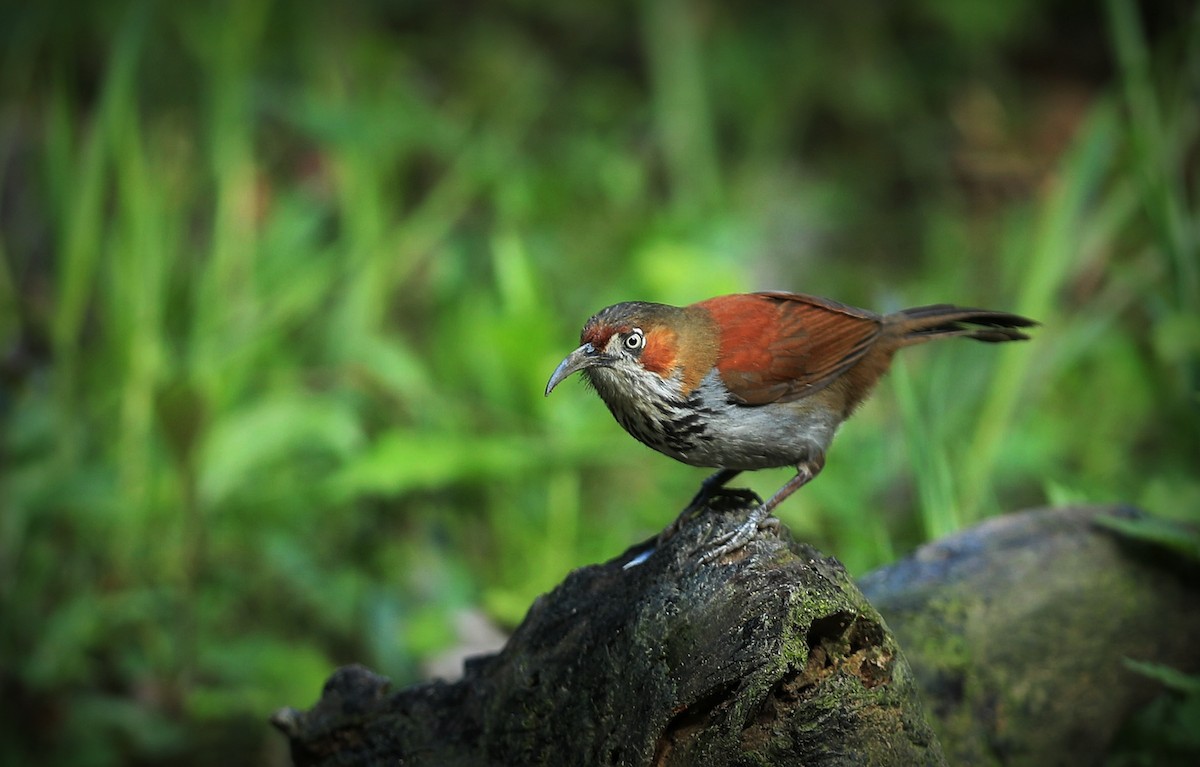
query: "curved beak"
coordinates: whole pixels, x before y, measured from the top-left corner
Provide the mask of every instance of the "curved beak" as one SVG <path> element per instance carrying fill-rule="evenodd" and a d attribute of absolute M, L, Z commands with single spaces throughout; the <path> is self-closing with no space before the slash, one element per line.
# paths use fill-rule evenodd
<path fill-rule="evenodd" d="M 585 343 L 570 354 L 559 364 L 548 381 L 545 391 L 547 397 L 557 385 L 574 373 L 587 368 L 611 365 L 611 358 L 595 349 L 591 343 Z"/>

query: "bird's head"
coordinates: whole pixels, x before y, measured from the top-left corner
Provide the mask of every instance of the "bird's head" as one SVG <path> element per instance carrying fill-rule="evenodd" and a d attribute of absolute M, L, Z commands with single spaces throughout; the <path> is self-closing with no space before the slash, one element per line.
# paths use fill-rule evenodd
<path fill-rule="evenodd" d="M 581 332 L 581 345 L 560 363 L 548 381 L 545 391 L 546 396 L 562 381 L 576 372 L 581 371 L 603 396 L 606 389 L 646 380 L 648 376 L 656 376 L 659 381 L 672 381 L 684 395 L 694 389 L 712 365 L 716 352 L 715 334 L 707 313 L 698 313 L 691 306 L 683 308 L 647 302 L 627 302 L 605 308 L 589 319 Z"/>

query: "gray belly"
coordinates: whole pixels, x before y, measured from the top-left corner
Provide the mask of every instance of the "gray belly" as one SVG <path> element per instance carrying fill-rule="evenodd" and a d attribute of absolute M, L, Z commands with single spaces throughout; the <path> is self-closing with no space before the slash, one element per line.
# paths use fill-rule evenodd
<path fill-rule="evenodd" d="M 703 439 L 697 440 L 686 454 L 672 456 L 686 463 L 698 466 L 744 470 L 791 466 L 824 454 L 838 424 L 821 416 L 800 402 L 751 407 L 732 405 L 712 408 L 713 412 L 706 418 Z"/>
<path fill-rule="evenodd" d="M 646 445 L 681 462 L 701 467 L 747 470 L 791 466 L 824 453 L 838 426 L 837 420 L 803 399 L 787 403 L 748 407 L 727 402 L 725 391 L 711 375 L 687 398 L 642 397 L 626 398 L 622 389 L 609 387 L 600 382 L 596 387 L 616 419 L 627 432 Z"/>

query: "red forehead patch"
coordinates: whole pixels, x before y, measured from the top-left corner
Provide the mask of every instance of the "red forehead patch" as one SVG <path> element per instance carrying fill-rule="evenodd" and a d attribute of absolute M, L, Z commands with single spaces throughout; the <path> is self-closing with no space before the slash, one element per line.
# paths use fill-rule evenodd
<path fill-rule="evenodd" d="M 581 334 L 581 343 L 585 344 L 590 343 L 595 349 L 600 350 L 604 349 L 613 335 L 617 333 L 628 333 L 632 328 L 629 326 L 622 326 L 616 327 L 602 323 L 589 323 L 583 330 Z"/>

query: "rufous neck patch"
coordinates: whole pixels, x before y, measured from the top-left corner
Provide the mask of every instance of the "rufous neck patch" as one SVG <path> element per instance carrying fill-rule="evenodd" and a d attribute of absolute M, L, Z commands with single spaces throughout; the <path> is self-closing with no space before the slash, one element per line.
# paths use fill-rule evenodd
<path fill-rule="evenodd" d="M 708 313 L 687 313 L 681 312 L 675 327 L 658 326 L 647 331 L 647 342 L 641 358 L 643 367 L 667 378 L 676 375 L 680 376 L 681 394 L 686 397 L 697 388 L 716 362 L 717 354 L 717 343 Z"/>
<path fill-rule="evenodd" d="M 664 379 L 669 378 L 675 373 L 678 357 L 678 335 L 672 330 L 663 326 L 646 330 L 645 346 L 640 355 L 640 361 L 643 368 L 658 375 Z"/>

